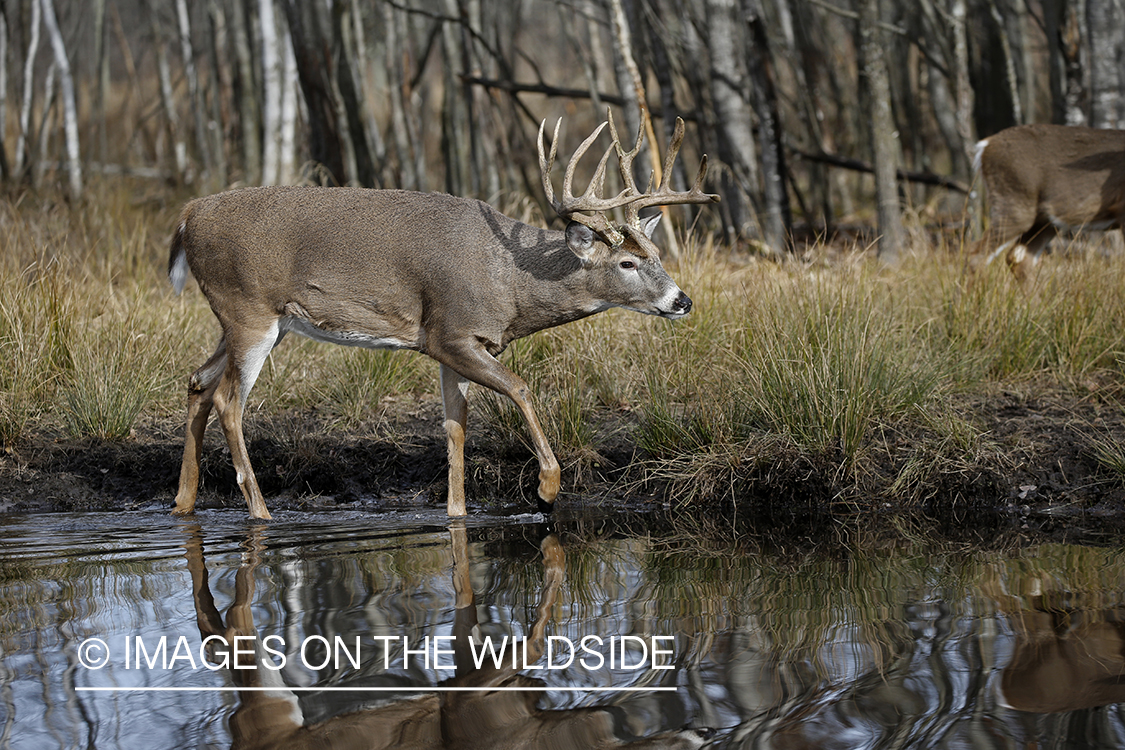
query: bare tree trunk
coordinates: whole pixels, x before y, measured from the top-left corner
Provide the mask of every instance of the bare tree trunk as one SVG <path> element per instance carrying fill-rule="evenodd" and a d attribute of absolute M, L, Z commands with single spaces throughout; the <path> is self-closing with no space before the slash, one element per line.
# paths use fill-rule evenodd
<path fill-rule="evenodd" d="M 466 122 L 469 135 L 469 151 L 472 164 L 470 179 L 475 195 L 492 195 L 499 187 L 499 171 L 492 153 L 487 98 L 467 81 L 462 89 L 466 104 Z M 486 61 L 482 54 L 482 37 L 485 31 L 482 21 L 482 3 L 477 0 L 458 0 L 458 4 L 462 33 L 461 45 L 463 58 L 462 70 L 473 75 L 480 75 L 485 71 Z M 420 156 L 423 140 L 419 135 L 414 140 L 416 158 Z M 423 163 L 419 162 L 415 169 L 420 177 L 424 177 Z M 408 123 L 413 125 L 414 121 L 408 109 Z M 404 34 L 401 38 L 404 45 L 408 41 Z"/>
<path fill-rule="evenodd" d="M 274 0 L 259 0 L 259 21 L 262 39 L 261 50 L 264 100 L 262 112 L 263 124 L 263 140 L 261 185 L 283 184 L 280 178 L 280 158 L 279 154 L 282 116 L 282 90 L 283 82 L 282 73 L 283 47 L 280 46 Z"/>
<path fill-rule="evenodd" d="M 387 67 L 390 83 L 389 87 L 391 115 L 391 128 L 399 169 L 399 187 L 407 189 L 420 189 L 421 176 L 416 174 L 411 131 L 407 121 L 406 107 L 408 102 L 406 91 L 409 84 L 406 78 L 403 59 L 404 54 L 400 13 L 389 3 L 384 6 L 385 19 Z"/>
<path fill-rule="evenodd" d="M 213 162 L 205 117 L 205 106 L 202 99 L 194 56 L 194 51 L 191 36 L 191 29 L 186 0 L 176 0 L 175 7 L 181 52 L 188 89 L 189 100 L 193 115 L 196 145 L 204 174 L 211 178 L 213 177 Z"/>
<path fill-rule="evenodd" d="M 756 238 L 760 236 L 755 209 L 761 203 L 756 145 L 753 136 L 752 113 L 748 101 L 743 95 L 752 85 L 738 68 L 737 62 L 741 57 L 734 33 L 739 27 L 736 16 L 736 0 L 707 0 L 707 39 L 710 56 L 710 89 L 715 112 L 715 122 L 720 136 L 718 157 L 727 165 L 720 178 L 727 201 L 730 221 L 734 224 L 725 231 L 730 240 L 740 237 Z"/>
<path fill-rule="evenodd" d="M 953 37 L 952 52 L 953 76 L 953 88 L 955 99 L 955 119 L 963 153 L 957 157 L 964 158 L 967 163 L 971 165 L 973 156 L 972 152 L 977 141 L 975 124 L 973 119 L 974 105 L 974 92 L 970 82 L 966 0 L 951 0 L 949 11 L 949 27 Z M 983 202 L 981 189 L 970 192 L 966 208 L 969 226 L 980 228 Z"/>
<path fill-rule="evenodd" d="M 632 40 L 628 21 L 622 0 L 609 0 L 610 19 L 613 32 L 613 46 L 615 65 L 615 69 L 619 92 L 624 100 L 623 111 L 628 137 L 631 142 L 642 127 L 651 132 L 651 126 L 647 123 L 648 116 L 643 81 L 632 50 Z M 643 170 L 645 162 L 651 163 L 650 150 L 646 144 L 634 162 L 636 170 Z M 637 180 L 638 184 L 644 184 L 643 177 Z"/>
<path fill-rule="evenodd" d="M 57 20 L 53 0 L 41 0 L 42 4 L 43 22 L 48 32 L 61 85 L 62 107 L 69 192 L 73 201 L 82 198 L 83 188 L 76 101 L 74 83 L 64 41 Z"/>
<path fill-rule="evenodd" d="M 43 111 L 38 131 L 37 147 L 30 161 L 32 187 L 37 189 L 41 186 L 43 175 L 46 169 L 46 157 L 49 147 L 49 141 L 51 132 L 50 121 L 55 112 L 56 98 L 56 78 L 57 64 L 53 59 L 48 68 L 44 83 Z"/>
<path fill-rule="evenodd" d="M 748 47 L 748 66 L 755 108 L 758 113 L 766 219 L 765 226 L 765 242 L 775 252 L 781 252 L 788 248 L 792 219 L 787 186 L 785 162 L 781 139 L 781 123 L 766 32 L 760 0 L 743 0 L 743 10 L 750 30 L 750 43 Z"/>
<path fill-rule="evenodd" d="M 228 170 L 230 149 L 226 137 L 228 132 L 227 124 L 224 120 L 224 99 L 233 89 L 233 83 L 230 79 L 231 67 L 228 57 L 229 47 L 226 15 L 218 0 L 208 0 L 208 19 L 210 23 L 210 66 L 209 75 L 211 92 L 209 113 L 210 117 L 206 134 L 210 141 L 210 150 L 214 156 L 212 170 L 212 182 L 220 187 L 226 187 L 228 183 Z"/>
<path fill-rule="evenodd" d="M 162 107 L 165 115 L 166 129 L 169 140 L 172 144 L 175 172 L 178 179 L 185 183 L 192 183 L 192 176 L 190 172 L 185 144 L 181 136 L 167 52 L 166 37 L 158 21 L 156 0 L 147 0 L 157 62 L 157 69 Z"/>
<path fill-rule="evenodd" d="M 325 53 L 328 48 L 326 31 L 320 17 L 320 3 L 311 3 L 300 0 L 285 0 L 286 16 L 297 65 L 298 76 L 306 105 L 308 117 L 308 145 L 311 159 L 327 172 L 329 180 L 337 184 L 347 184 L 349 176 L 345 166 L 345 146 L 341 134 L 347 123 L 341 121 L 335 96 L 330 61 Z"/>
<path fill-rule="evenodd" d="M 230 7 L 231 36 L 236 66 L 236 75 L 233 88 L 238 112 L 238 128 L 242 149 L 244 181 L 249 184 L 260 184 L 262 176 L 262 158 L 260 132 L 260 111 L 258 93 L 254 74 L 252 45 L 247 27 L 246 6 L 241 0 L 232 0 Z"/>
<path fill-rule="evenodd" d="M 1022 124 L 1027 121 L 1024 106 L 1019 68 L 1021 61 L 1013 48 L 1013 40 L 1017 46 L 1023 46 L 1020 37 L 1019 24 L 1015 22 L 1015 11 L 1007 4 L 1002 5 L 996 0 L 988 0 L 990 13 L 996 25 L 1005 68 L 1005 81 L 1011 102 L 1011 116 L 1014 124 Z"/>
<path fill-rule="evenodd" d="M 1090 123 L 1092 127 L 1107 128 L 1125 128 L 1125 70 L 1125 8 L 1119 0 L 1087 0 L 1086 7 L 1089 39 L 1090 99 Z"/>
<path fill-rule="evenodd" d="M 814 17 L 808 8 L 802 3 L 794 3 L 790 0 L 776 0 L 776 5 L 781 21 L 785 43 L 785 57 L 791 61 L 799 98 L 798 112 L 805 130 L 806 146 L 815 153 L 828 150 L 825 143 L 824 110 L 821 92 L 821 72 L 817 63 L 819 52 L 812 40 Z M 829 177 L 826 165 L 814 162 L 808 165 L 810 170 L 808 190 L 812 195 L 826 234 L 830 234 L 834 217 L 833 212 Z"/>
<path fill-rule="evenodd" d="M 873 152 L 878 231 L 878 256 L 884 263 L 895 263 L 904 249 L 906 236 L 901 217 L 896 178 L 896 172 L 899 164 L 898 149 L 890 98 L 890 89 L 884 54 L 884 45 L 879 28 L 878 0 L 861 0 L 858 4 L 861 65 L 861 74 L 866 80 L 870 134 Z"/>
<path fill-rule="evenodd" d="M 973 114 L 974 105 L 972 88 L 969 75 L 969 57 L 967 37 L 967 13 L 965 0 L 952 0 L 950 8 L 950 25 L 954 40 L 953 52 L 955 108 L 957 126 L 967 156 L 971 156 L 970 152 L 976 142 Z"/>
<path fill-rule="evenodd" d="M 7 156 L 5 135 L 7 118 L 7 100 L 8 96 L 7 79 L 8 74 L 7 59 L 7 49 L 8 27 L 6 12 L 2 4 L 0 4 L 0 182 L 7 182 L 11 177 L 9 164 Z"/>
<path fill-rule="evenodd" d="M 375 167 L 366 135 L 366 127 L 362 104 L 363 100 L 357 88 L 353 49 L 353 35 L 349 32 L 350 18 L 345 5 L 350 5 L 351 0 L 336 0 L 332 12 L 332 33 L 335 73 L 334 79 L 342 112 L 342 121 L 347 123 L 347 133 L 351 148 L 351 157 L 354 164 L 353 178 L 360 186 L 375 187 L 378 183 Z"/>
<path fill-rule="evenodd" d="M 110 79 L 109 58 L 106 48 L 108 34 L 106 23 L 106 0 L 94 0 L 94 69 L 97 81 L 94 102 L 93 121 L 90 126 L 91 136 L 89 143 L 92 152 L 93 144 L 97 144 L 97 160 L 104 164 L 108 161 L 107 125 L 106 118 L 106 103 L 109 93 Z M 0 117 L 0 123 L 4 119 Z"/>
<path fill-rule="evenodd" d="M 300 98 L 300 92 L 297 82 L 297 63 L 289 34 L 283 34 L 280 39 L 280 53 L 282 57 L 282 85 L 280 105 L 280 118 L 278 156 L 278 179 L 281 184 L 292 184 L 297 178 L 296 161 L 297 132 Z"/>
<path fill-rule="evenodd" d="M 1067 7 L 1067 14 L 1063 34 L 1063 50 L 1066 63 L 1066 122 L 1070 125 L 1087 125 L 1088 94 L 1086 71 L 1088 61 L 1085 59 L 1087 48 L 1083 43 L 1082 34 L 1086 27 L 1084 18 L 1086 9 L 1080 0 L 1070 0 Z"/>
<path fill-rule="evenodd" d="M 1048 58 L 1052 96 L 1052 121 L 1072 125 L 1081 125 L 1086 123 L 1085 106 L 1086 91 L 1084 85 L 1081 34 L 1085 26 L 1080 20 L 1081 0 L 1043 0 L 1044 22 L 1049 47 Z"/>
<path fill-rule="evenodd" d="M 31 159 L 31 118 L 34 100 L 34 62 L 38 51 L 41 25 L 41 5 L 33 0 L 31 4 L 30 36 L 24 60 L 22 87 L 22 98 L 19 119 L 19 135 L 17 140 L 15 164 L 17 174 L 27 177 Z"/>
<path fill-rule="evenodd" d="M 463 86 L 458 82 L 456 73 L 465 58 L 460 48 L 458 28 L 456 24 L 446 23 L 442 24 L 443 83 L 442 130 L 442 149 L 445 165 L 445 190 L 454 195 L 465 195 L 470 181 L 468 177 L 472 169 L 468 144 L 464 137 L 465 123 L 467 117 Z M 448 16 L 455 17 L 459 14 L 457 0 L 445 0 L 444 8 Z"/>

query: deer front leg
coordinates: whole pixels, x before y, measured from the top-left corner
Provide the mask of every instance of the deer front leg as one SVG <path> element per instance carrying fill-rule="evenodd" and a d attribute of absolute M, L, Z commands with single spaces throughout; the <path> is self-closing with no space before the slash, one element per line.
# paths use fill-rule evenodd
<path fill-rule="evenodd" d="M 548 509 L 558 495 L 560 488 L 560 467 L 536 416 L 532 403 L 530 390 L 525 382 L 509 370 L 487 351 L 480 342 L 474 339 L 446 344 L 432 354 L 446 368 L 454 369 L 461 376 L 508 397 L 517 407 L 526 421 L 536 455 L 540 465 L 538 495 Z"/>
<path fill-rule="evenodd" d="M 447 515 L 455 517 L 467 515 L 465 495 L 464 448 L 467 419 L 467 392 L 469 381 L 443 363 L 440 369 L 440 378 L 444 412 L 445 428 L 447 439 L 448 473 Z"/>

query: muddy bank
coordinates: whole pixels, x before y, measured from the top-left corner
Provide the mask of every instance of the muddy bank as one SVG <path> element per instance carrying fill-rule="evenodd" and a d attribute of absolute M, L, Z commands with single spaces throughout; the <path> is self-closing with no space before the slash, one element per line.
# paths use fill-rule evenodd
<path fill-rule="evenodd" d="M 1074 527 L 1111 536 L 1125 533 L 1125 476 L 1104 459 L 1104 445 L 1125 445 L 1125 412 L 1113 402 L 1040 390 L 966 397 L 958 401 L 955 414 L 972 434 L 962 445 L 917 426 L 884 428 L 852 464 L 830 450 L 816 456 L 799 452 L 765 436 L 737 461 L 686 457 L 661 461 L 645 455 L 608 424 L 596 455 L 563 456 L 563 491 L 556 507 L 573 511 L 590 508 L 675 509 L 685 499 L 720 518 L 738 517 L 743 523 L 808 527 L 833 519 L 908 514 L 929 518 L 950 529 L 983 518 L 1002 527 L 1054 532 Z M 251 456 L 270 509 L 323 511 L 339 508 L 379 511 L 443 506 L 446 486 L 445 444 L 437 400 L 424 400 L 384 417 L 369 432 L 335 429 L 317 412 L 251 416 L 246 422 Z M 0 454 L 0 512 L 23 512 L 171 508 L 179 472 L 183 427 L 173 422 L 141 424 L 128 441 L 72 441 L 43 435 Z M 529 450 L 472 427 L 467 450 L 467 488 L 472 509 L 516 513 L 534 509 L 537 466 Z M 219 430 L 214 425 L 208 430 L 199 507 L 245 507 Z"/>

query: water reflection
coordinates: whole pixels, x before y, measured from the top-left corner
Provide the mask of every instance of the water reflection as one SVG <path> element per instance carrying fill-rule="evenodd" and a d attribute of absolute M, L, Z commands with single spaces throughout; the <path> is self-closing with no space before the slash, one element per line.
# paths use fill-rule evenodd
<path fill-rule="evenodd" d="M 239 704 L 229 719 L 233 748 L 244 750 L 275 748 L 342 750 L 352 748 L 559 748 L 695 748 L 702 745 L 701 735 L 689 731 L 661 733 L 636 742 L 623 741 L 616 733 L 612 715 L 603 707 L 551 710 L 538 708 L 547 683 L 520 673 L 539 664 L 547 643 L 546 632 L 565 573 L 565 553 L 556 535 L 550 533 L 542 540 L 543 585 L 533 624 L 523 642 L 507 641 L 507 648 L 489 652 L 482 664 L 479 640 L 473 637 L 480 624 L 472 587 L 467 532 L 463 522 L 449 528 L 453 561 L 453 625 L 450 643 L 455 675 L 439 684 L 440 692 L 396 700 L 307 724 L 296 694 L 281 681 L 268 644 L 255 626 L 252 606 L 257 568 L 264 548 L 262 531 L 256 528 L 249 533 L 236 575 L 234 600 L 224 622 L 209 587 L 200 527 L 191 527 L 186 547 L 197 621 L 202 641 L 220 645 L 208 657 L 228 670 L 232 684 L 240 687 Z"/>
<path fill-rule="evenodd" d="M 426 518 L 285 514 L 266 527 L 215 512 L 199 514 L 199 524 L 171 524 L 163 514 L 0 516 L 0 748 L 103 747 L 609 747 L 633 741 L 656 747 L 684 742 L 724 748 L 993 748 L 1024 747 L 1109 748 L 1125 746 L 1125 616 L 1125 559 L 1117 549 L 1061 545 L 995 550 L 946 549 L 924 544 L 803 554 L 709 548 L 604 525 L 558 523 L 549 535 L 537 524 L 475 518 L 468 528 Z M 669 637 L 673 670 L 573 663 L 551 670 L 509 661 L 511 640 L 496 664 L 468 650 L 470 633 L 476 639 L 526 638 L 528 665 L 544 667 L 559 640 Z M 93 637 L 105 642 L 110 658 L 99 670 L 83 665 L 80 646 Z M 444 637 L 450 651 L 435 662 L 418 644 Z M 566 692 L 575 686 L 644 688 L 628 693 Z M 190 691 L 88 692 L 90 687 L 194 689 Z M 327 660 L 337 640 L 358 657 Z M 320 638 L 328 645 L 302 654 L 298 644 Z M 239 635 L 247 638 L 239 654 L 221 645 Z M 471 692 L 436 693 L 438 687 L 472 688 Z M 233 685 L 271 690 L 233 692 Z"/>

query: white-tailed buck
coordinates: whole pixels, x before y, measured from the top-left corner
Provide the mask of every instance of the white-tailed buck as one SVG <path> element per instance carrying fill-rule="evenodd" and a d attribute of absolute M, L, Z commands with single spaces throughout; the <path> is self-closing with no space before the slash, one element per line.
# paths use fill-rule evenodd
<path fill-rule="evenodd" d="M 495 358 L 515 339 L 617 306 L 674 320 L 688 314 L 693 303 L 664 270 L 651 236 L 661 214 L 641 219 L 638 211 L 650 206 L 718 201 L 702 191 L 706 158 L 690 191 L 673 191 L 668 182 L 685 130 L 678 120 L 659 187 L 639 192 L 631 170 L 644 133 L 630 152 L 623 149 L 610 119 L 611 144 L 582 196 L 571 193 L 575 166 L 605 127 L 605 122 L 581 144 L 566 168 L 562 196 L 556 199 L 550 178 L 558 141 L 558 124 L 547 157 L 541 125 L 537 143 L 544 189 L 557 214 L 570 221 L 563 232 L 541 229 L 509 218 L 483 202 L 442 194 L 351 188 L 268 187 L 237 190 L 190 201 L 184 208 L 170 248 L 169 275 L 175 290 L 182 291 L 190 268 L 221 326 L 223 334 L 213 355 L 190 376 L 185 448 L 174 514 L 190 513 L 196 502 L 203 435 L 212 406 L 216 408 L 252 518 L 270 518 L 248 458 L 242 427 L 243 407 L 267 356 L 289 331 L 327 342 L 371 348 L 403 348 L 421 351 L 439 362 L 448 448 L 448 515 L 465 516 L 464 451 L 468 382 L 478 383 L 510 398 L 525 417 L 540 467 L 538 495 L 546 505 L 560 492 L 560 468 L 534 411 L 528 385 Z M 617 196 L 601 198 L 607 160 L 615 152 L 625 187 Z M 626 222 L 617 227 L 604 212 L 622 207 Z"/>
<path fill-rule="evenodd" d="M 1009 267 L 1022 284 L 1028 281 L 1041 252 L 1052 238 L 1061 233 L 1083 230 L 1120 229 L 1125 221 L 1125 131 L 1041 124 L 1011 127 L 976 144 L 974 167 L 982 176 L 987 189 L 990 225 L 973 253 L 986 265 L 1003 253 Z"/>

